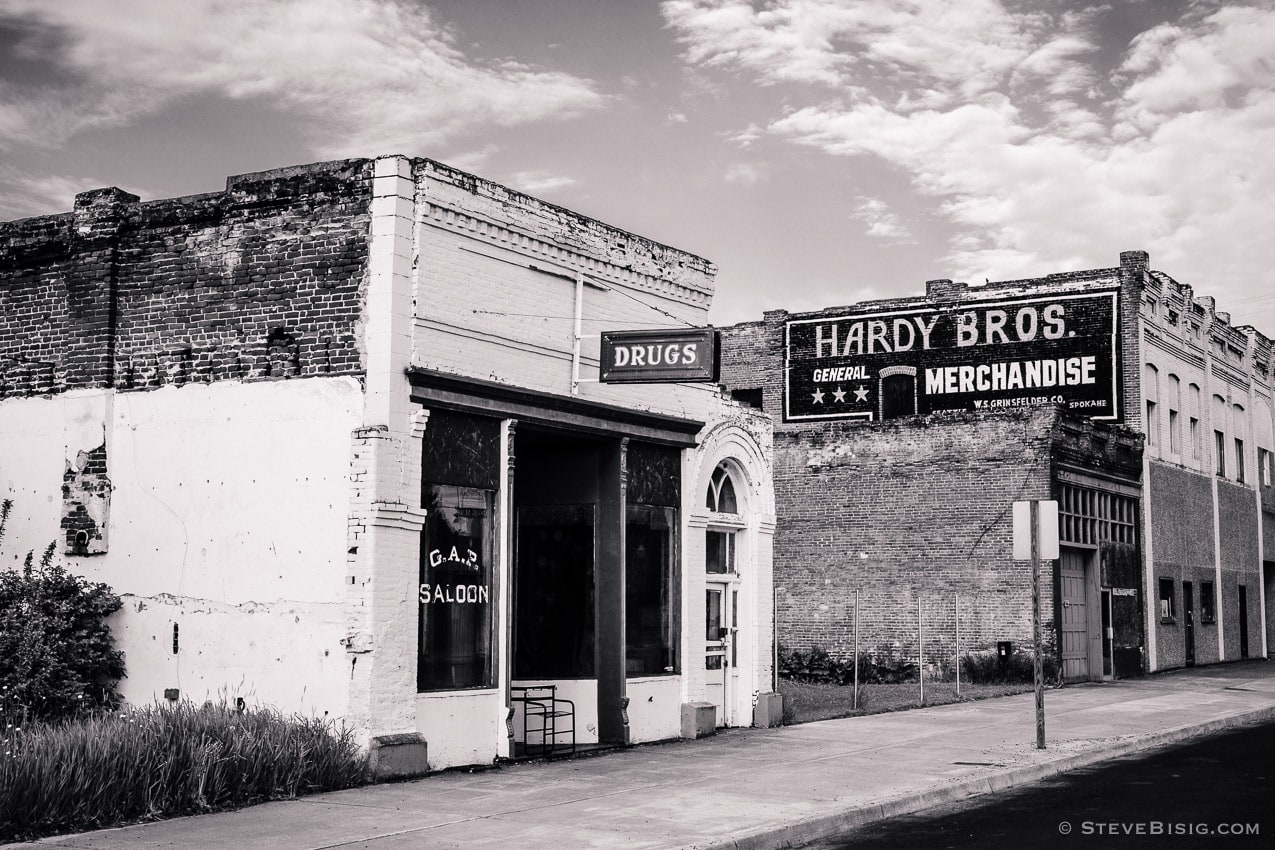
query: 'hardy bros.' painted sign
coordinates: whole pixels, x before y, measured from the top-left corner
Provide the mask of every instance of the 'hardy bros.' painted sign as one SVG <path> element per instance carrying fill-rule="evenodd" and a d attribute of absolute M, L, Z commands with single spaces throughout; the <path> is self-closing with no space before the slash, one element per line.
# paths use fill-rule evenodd
<path fill-rule="evenodd" d="M 1057 403 L 1095 419 L 1118 420 L 1119 354 L 1118 293 L 1114 290 L 972 303 L 946 309 L 928 308 L 791 320 L 786 324 L 785 415 L 787 421 L 830 419 L 871 419 L 955 409 L 979 409 Z"/>
<path fill-rule="evenodd" d="M 604 383 L 710 382 L 718 380 L 718 332 L 711 328 L 602 332 L 601 337 L 600 381 Z"/>

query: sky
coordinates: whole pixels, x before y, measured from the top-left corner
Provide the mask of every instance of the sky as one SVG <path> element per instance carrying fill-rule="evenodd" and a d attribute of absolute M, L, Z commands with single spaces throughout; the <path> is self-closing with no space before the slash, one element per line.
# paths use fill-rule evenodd
<path fill-rule="evenodd" d="M 114 185 L 150 199 L 222 190 L 228 175 L 338 158 L 399 154 L 429 157 L 711 260 L 719 267 L 712 323 L 758 320 L 766 309 L 806 310 L 923 293 L 927 279 L 946 278 L 978 283 L 1117 265 L 1120 251 L 1147 250 L 1153 267 L 1217 300 L 1235 322 L 1275 332 L 1275 0 L 1112 0 L 1103 4 L 1032 0 L 329 0 L 0 0 L 0 220 L 68 211 L 78 191 Z"/>

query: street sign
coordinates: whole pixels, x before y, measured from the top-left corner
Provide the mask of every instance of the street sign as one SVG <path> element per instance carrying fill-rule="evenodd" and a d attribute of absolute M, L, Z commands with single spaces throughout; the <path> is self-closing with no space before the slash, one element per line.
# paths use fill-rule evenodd
<path fill-rule="evenodd" d="M 1038 502 L 1038 520 L 1039 524 L 1038 557 L 1047 560 L 1059 558 L 1059 535 L 1058 502 L 1050 500 Z M 1013 505 L 1013 560 L 1032 560 L 1031 542 L 1030 501 L 1015 501 Z"/>
<path fill-rule="evenodd" d="M 1045 725 L 1040 602 L 1040 561 L 1059 558 L 1058 505 L 1056 501 L 1023 500 L 1013 502 L 1013 558 L 1017 560 L 1030 560 L 1032 569 L 1032 614 L 1034 653 L 1034 674 L 1037 734 L 1036 745 L 1038 749 L 1045 749 Z"/>
<path fill-rule="evenodd" d="M 629 331 L 610 331 L 601 333 L 600 369 L 599 380 L 603 383 L 657 383 L 714 382 L 718 381 L 719 359 L 718 332 L 712 327 Z"/>

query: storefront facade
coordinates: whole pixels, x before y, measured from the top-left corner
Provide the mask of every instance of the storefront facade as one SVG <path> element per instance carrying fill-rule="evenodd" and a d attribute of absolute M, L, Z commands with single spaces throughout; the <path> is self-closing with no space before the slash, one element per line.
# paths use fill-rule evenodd
<path fill-rule="evenodd" d="M 955 597 L 962 594 L 961 627 L 967 652 L 1030 641 L 1030 576 L 1010 555 L 1010 507 L 1013 500 L 1055 500 L 1060 506 L 1062 558 L 1049 565 L 1041 596 L 1048 645 L 1067 681 L 1103 679 L 1197 663 L 1265 655 L 1275 514 L 1271 507 L 1271 342 L 1165 274 L 1151 269 L 1145 252 L 1123 252 L 1119 266 L 972 286 L 947 280 L 929 281 L 925 295 L 797 314 L 777 311 L 724 332 L 723 381 L 736 395 L 775 417 L 779 642 L 795 649 L 816 646 L 845 655 L 856 616 L 864 649 L 916 658 L 917 607 L 932 625 L 927 665 L 954 664 Z"/>
<path fill-rule="evenodd" d="M 0 334 L 5 362 L 3 483 L 17 506 L 36 510 L 7 548 L 58 536 L 72 568 L 111 584 L 127 601 L 115 627 L 127 656 L 126 698 L 143 703 L 173 690 L 197 700 L 229 691 L 287 710 L 324 713 L 360 729 L 387 774 L 493 761 L 525 752 L 527 688 L 553 686 L 576 745 L 622 745 L 751 724 L 771 698 L 771 539 L 774 529 L 769 420 L 705 383 L 608 384 L 598 381 L 600 333 L 616 329 L 705 326 L 715 270 L 708 262 L 431 161 L 392 156 L 231 177 L 226 193 L 143 204 L 116 189 L 82 195 L 74 214 L 5 224 L 8 299 L 32 308 L 13 311 Z M 97 292 L 113 306 L 96 317 L 70 311 L 88 268 L 104 268 Z M 75 355 L 89 338 L 105 343 L 95 368 L 80 368 Z M 181 450 L 193 433 L 201 442 L 199 457 Z M 90 222 L 101 231 L 93 243 L 77 235 Z M 54 317 L 29 345 L 39 315 Z"/>

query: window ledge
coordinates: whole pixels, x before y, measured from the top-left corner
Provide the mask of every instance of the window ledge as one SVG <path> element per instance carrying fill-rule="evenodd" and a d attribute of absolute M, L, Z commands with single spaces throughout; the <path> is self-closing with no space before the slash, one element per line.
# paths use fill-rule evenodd
<path fill-rule="evenodd" d="M 1176 619 L 1171 617 L 1167 618 L 1162 617 L 1160 621 L 1161 624 L 1176 625 Z"/>

